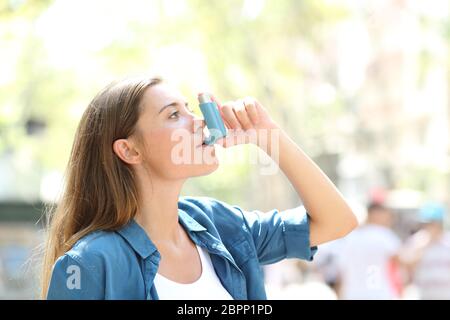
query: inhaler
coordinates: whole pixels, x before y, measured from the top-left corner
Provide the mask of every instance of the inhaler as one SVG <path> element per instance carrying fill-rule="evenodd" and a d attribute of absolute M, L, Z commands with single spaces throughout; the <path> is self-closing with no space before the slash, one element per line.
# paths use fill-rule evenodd
<path fill-rule="evenodd" d="M 225 137 L 227 134 L 227 129 L 226 129 L 222 118 L 219 111 L 218 106 L 212 99 L 209 94 L 205 93 L 201 93 L 198 95 L 199 105 L 200 109 L 202 113 L 207 127 L 209 132 L 209 136 L 205 139 L 204 144 L 212 145 L 219 139 Z"/>

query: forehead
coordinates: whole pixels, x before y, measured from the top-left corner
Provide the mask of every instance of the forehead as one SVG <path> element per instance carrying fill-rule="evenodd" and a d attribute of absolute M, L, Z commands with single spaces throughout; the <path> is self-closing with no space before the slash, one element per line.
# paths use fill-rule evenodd
<path fill-rule="evenodd" d="M 168 83 L 161 83 L 150 87 L 146 90 L 144 94 L 143 99 L 144 110 L 150 110 L 158 112 L 164 106 L 173 102 L 184 102 L 185 100 L 184 96 L 181 93 L 176 87 Z"/>

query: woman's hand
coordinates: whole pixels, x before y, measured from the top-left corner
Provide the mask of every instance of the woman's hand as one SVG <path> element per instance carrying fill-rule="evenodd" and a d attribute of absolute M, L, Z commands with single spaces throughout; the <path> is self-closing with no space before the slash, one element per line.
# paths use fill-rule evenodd
<path fill-rule="evenodd" d="M 222 105 L 212 97 L 219 107 L 220 112 L 229 131 L 227 137 L 218 140 L 217 143 L 225 147 L 245 143 L 255 143 L 262 149 L 275 161 L 292 184 L 308 212 L 310 219 L 310 245 L 315 246 L 344 236 L 359 225 L 352 211 L 340 193 L 329 179 L 320 169 L 286 133 L 277 126 L 264 107 L 253 98 L 248 98 L 226 103 Z"/>
<path fill-rule="evenodd" d="M 226 148 L 235 145 L 252 143 L 259 146 L 271 134 L 271 130 L 279 128 L 270 116 L 265 108 L 254 98 L 248 97 L 234 101 L 227 102 L 222 104 L 213 96 L 211 98 L 217 103 L 221 115 L 228 130 L 227 136 L 218 140 L 216 143 Z"/>

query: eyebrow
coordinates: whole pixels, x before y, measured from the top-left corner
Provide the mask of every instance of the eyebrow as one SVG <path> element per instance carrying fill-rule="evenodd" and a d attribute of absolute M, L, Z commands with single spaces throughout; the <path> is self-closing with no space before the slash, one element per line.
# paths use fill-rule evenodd
<path fill-rule="evenodd" d="M 166 105 L 161 108 L 158 113 L 160 114 L 163 111 L 167 108 L 173 106 L 179 105 L 179 103 L 177 102 L 173 102 L 171 103 Z M 189 105 L 186 101 L 185 104 L 186 108 Z"/>

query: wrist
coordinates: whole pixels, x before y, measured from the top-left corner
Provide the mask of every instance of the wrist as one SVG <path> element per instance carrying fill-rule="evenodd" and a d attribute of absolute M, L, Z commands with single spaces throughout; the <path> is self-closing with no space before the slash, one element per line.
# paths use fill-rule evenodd
<path fill-rule="evenodd" d="M 268 154 L 270 155 L 271 151 L 274 147 L 278 147 L 282 130 L 275 122 L 271 122 L 258 129 L 256 143 L 257 146 Z"/>

